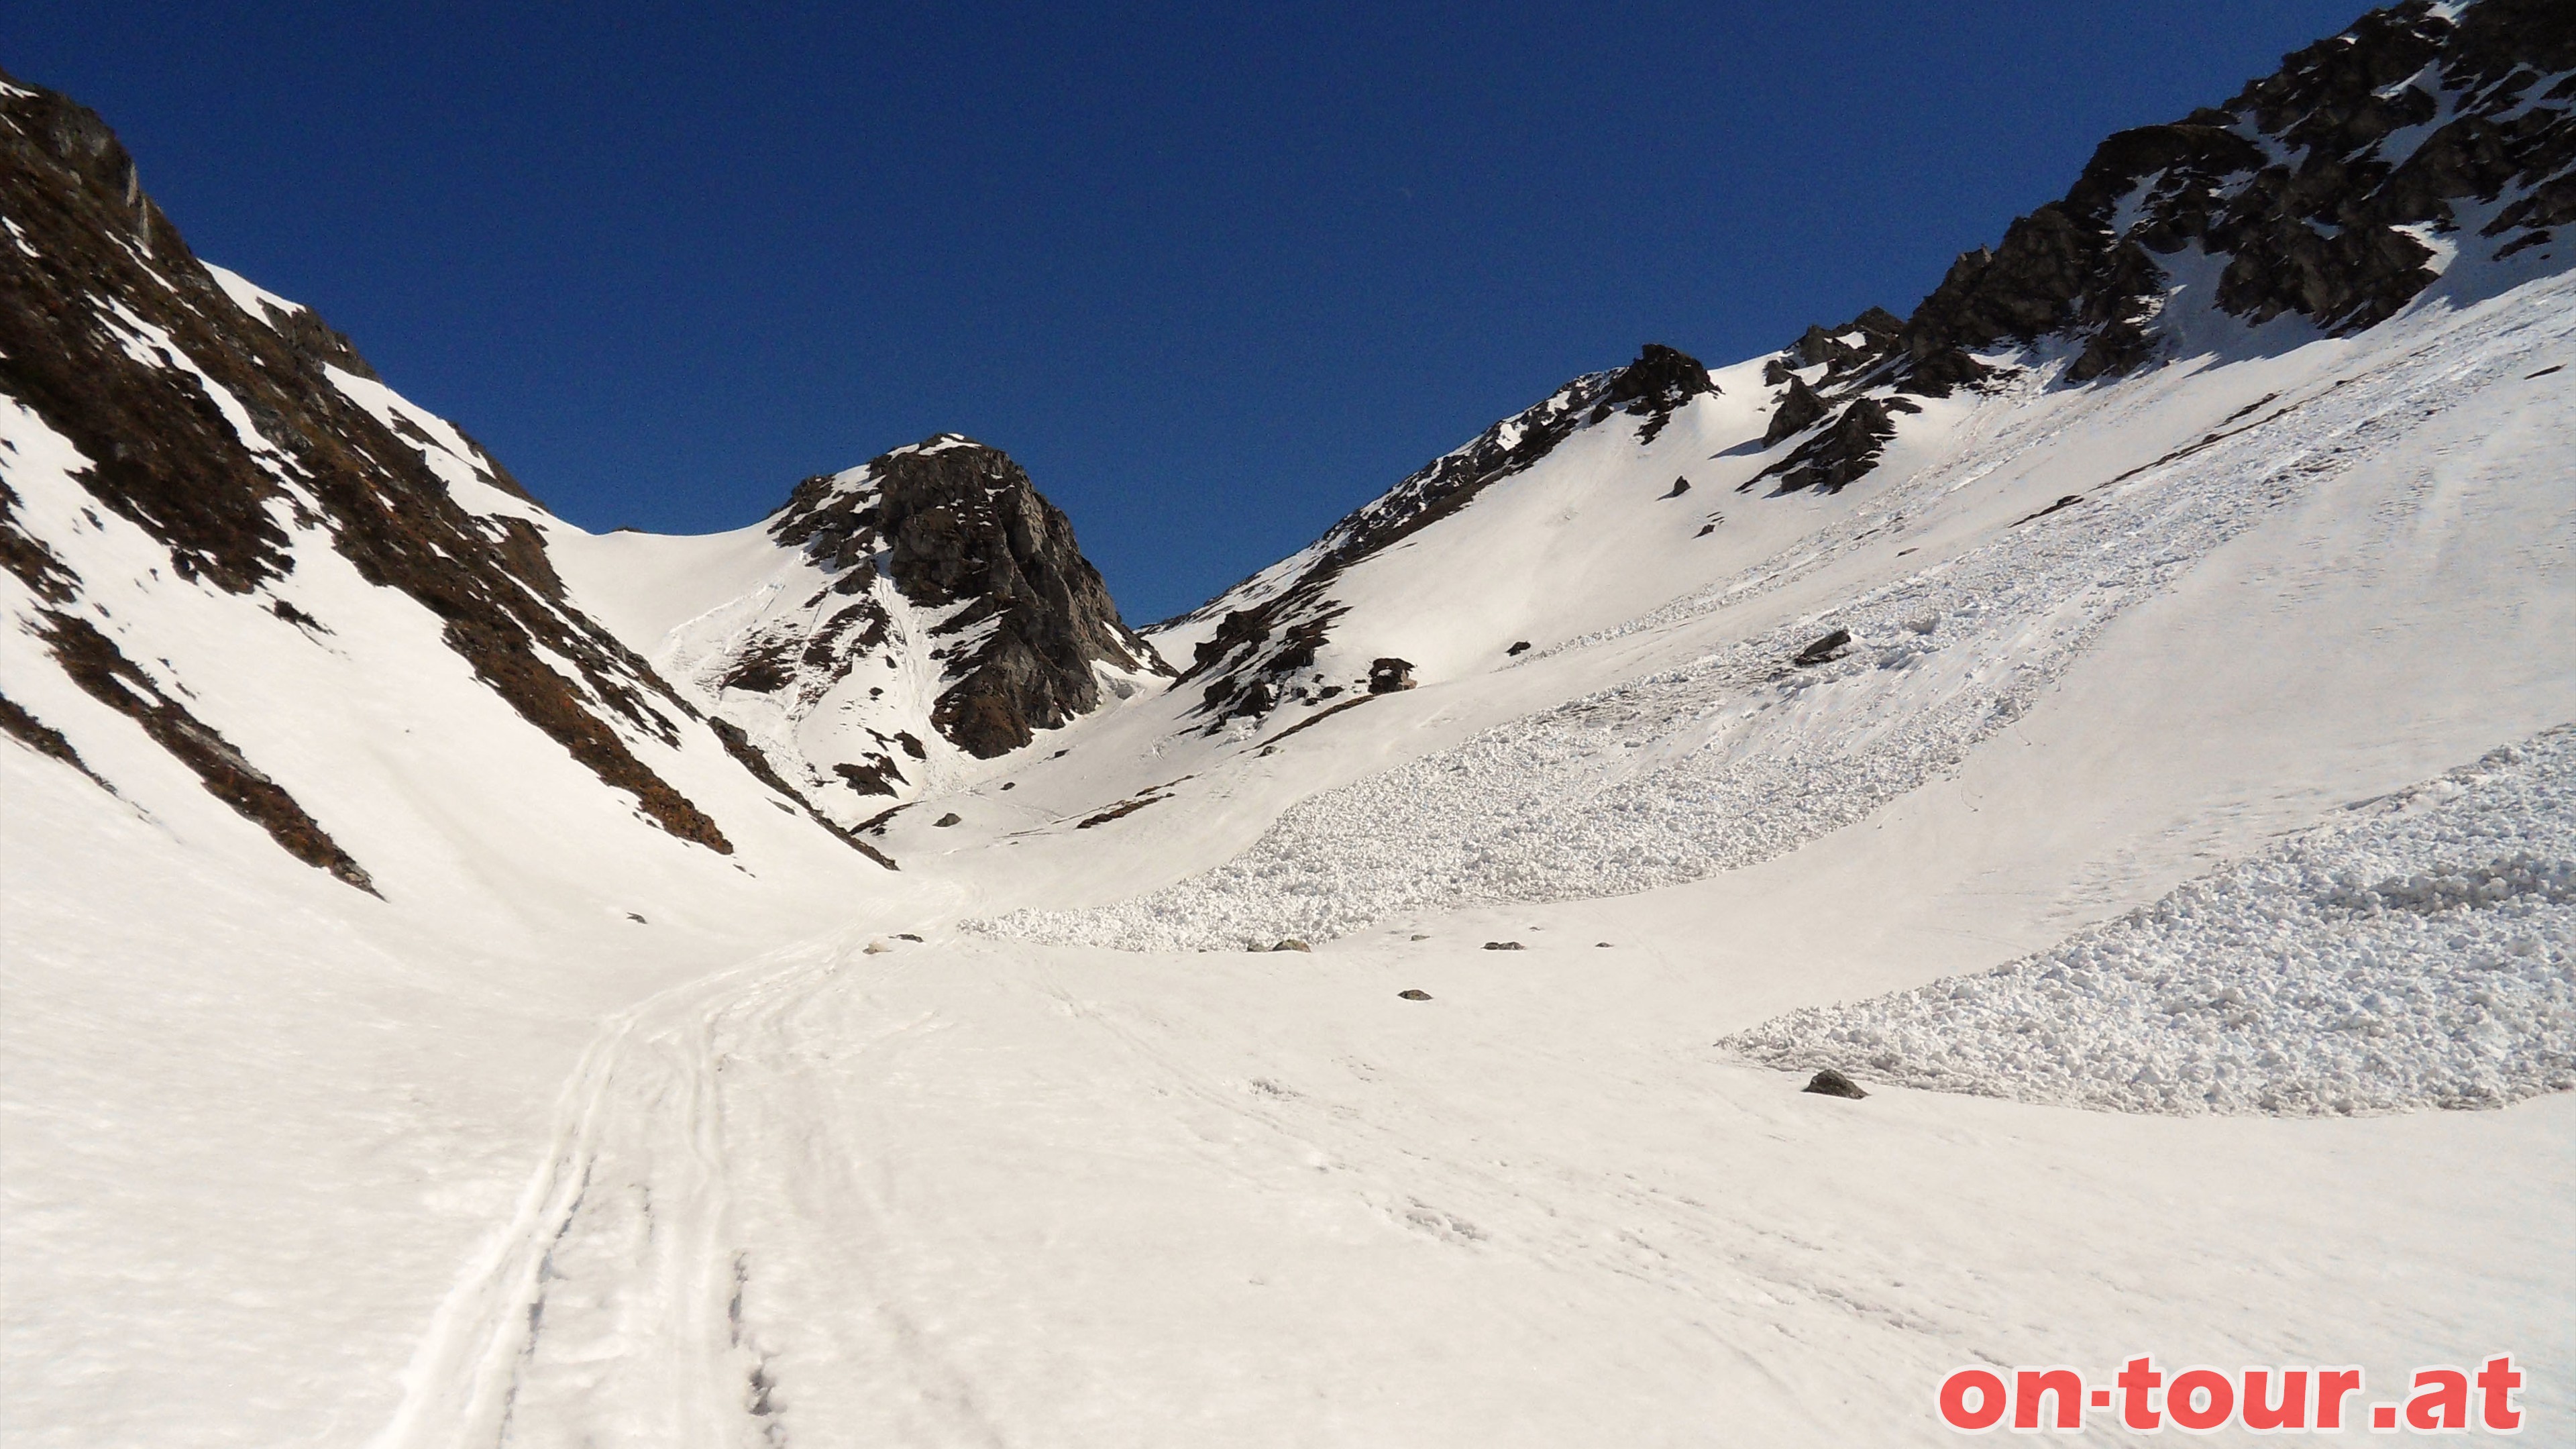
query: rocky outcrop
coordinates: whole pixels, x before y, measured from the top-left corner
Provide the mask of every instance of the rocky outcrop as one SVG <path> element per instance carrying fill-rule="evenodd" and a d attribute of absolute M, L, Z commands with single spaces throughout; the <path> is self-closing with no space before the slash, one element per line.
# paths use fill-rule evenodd
<path fill-rule="evenodd" d="M 1799 375 L 1784 369 L 1782 373 L 1786 386 L 1775 405 L 1762 441 L 1766 449 L 1812 426 L 1829 415 L 1830 410 Z"/>
<path fill-rule="evenodd" d="M 1802 444 L 1786 458 L 1771 465 L 1738 488 L 1745 492 L 1766 478 L 1776 478 L 1779 494 L 1815 489 L 1832 494 L 1874 468 L 1887 443 L 1897 435 L 1892 413 L 1919 411 L 1919 406 L 1899 397 L 1861 396 L 1849 403 L 1833 424 Z"/>
<path fill-rule="evenodd" d="M 2295 314 L 2337 333 L 2372 327 L 2420 295 L 2440 274 L 2435 239 L 2463 252 L 2500 258 L 2552 242 L 2576 217 L 2576 9 L 2559 0 L 2480 0 L 2464 7 L 2415 1 L 2368 13 L 2344 33 L 2296 52 L 2224 105 L 2105 139 L 2066 195 L 2011 223 L 1998 245 L 1962 254 L 1908 319 L 1876 311 L 1838 329 L 1812 328 L 1765 369 L 1769 385 L 1786 385 L 1763 443 L 1772 447 L 1842 406 L 1833 449 L 1785 472 L 1812 487 L 1875 461 L 1862 437 L 1877 421 L 1848 410 L 1858 399 L 1937 395 L 1988 381 L 1992 354 L 2051 340 L 2066 350 L 2065 379 L 2078 384 L 2131 371 L 2153 359 L 2173 262 L 2188 252 L 2222 260 L 2213 304 L 2252 325 Z"/>
<path fill-rule="evenodd" d="M 1401 658 L 1383 657 L 1372 661 L 1367 683 L 1369 693 L 1373 695 L 1401 692 L 1416 687 L 1412 663 Z"/>
<path fill-rule="evenodd" d="M 929 630 L 942 678 L 930 722 L 943 737 L 980 759 L 1028 745 L 1038 729 L 1058 728 L 1101 703 L 1098 664 L 1133 673 L 1170 673 L 1148 645 L 1124 625 L 1096 569 L 1082 556 L 1066 516 L 1037 492 L 1023 469 L 1003 452 L 954 433 L 888 452 L 858 470 L 805 480 L 769 524 L 770 535 L 833 571 L 833 590 L 853 598 L 819 633 L 782 640 L 739 658 L 731 683 L 785 681 L 790 650 L 797 665 L 831 673 L 883 642 L 886 615 L 869 596 L 880 574 L 905 602 L 934 619 Z"/>
<path fill-rule="evenodd" d="M 697 716 L 645 663 L 567 601 L 532 523 L 466 511 L 411 440 L 357 402 L 332 376 L 373 377 L 348 341 L 307 312 L 244 311 L 142 190 L 133 161 L 97 115 L 53 92 L 0 78 L 0 212 L 10 220 L 10 245 L 0 247 L 0 388 L 91 461 L 76 479 L 95 501 L 156 539 L 175 578 L 230 595 L 258 595 L 296 569 L 299 549 L 336 549 L 367 582 L 408 595 L 440 621 L 445 641 L 488 688 L 667 832 L 721 852 L 732 849 L 716 822 L 639 760 L 620 729 L 674 743 Z M 40 600 L 50 622 L 30 620 L 74 682 L 130 715 L 224 799 L 299 858 L 363 888 L 367 878 L 269 776 L 198 721 L 147 670 L 89 637 L 78 571 L 19 527 L 12 509 L 0 511 L 0 562 Z M 267 612 L 308 634 L 331 627 L 287 606 Z M 477 450 L 480 479 L 507 494 L 518 486 Z"/>

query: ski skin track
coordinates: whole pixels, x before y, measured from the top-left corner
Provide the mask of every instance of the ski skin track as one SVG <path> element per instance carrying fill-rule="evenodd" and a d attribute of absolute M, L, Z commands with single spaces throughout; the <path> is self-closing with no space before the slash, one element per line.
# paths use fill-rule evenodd
<path fill-rule="evenodd" d="M 817 981 L 841 964 L 837 951 L 821 962 L 801 958 L 784 965 L 765 960 L 673 986 L 615 1015 L 588 1046 L 558 1099 L 548 1153 L 525 1187 L 512 1218 L 469 1264 L 440 1306 L 403 1378 L 403 1397 L 395 1415 L 366 1449 L 451 1449 L 510 1443 L 523 1371 L 541 1335 L 552 1256 L 572 1232 L 587 1198 L 603 1141 L 614 1120 L 613 1090 L 643 1034 L 673 1015 L 700 1028 L 695 1059 L 708 1069 L 691 1074 L 690 1131 L 702 1169 L 720 1177 L 724 1160 L 711 1054 L 713 1023 L 731 1007 L 792 984 Z M 701 1212 L 697 1281 L 666 1295 L 686 1304 L 693 1337 L 707 1337 L 704 1304 L 731 1302 L 736 1285 L 710 1281 L 709 1216 Z M 723 1443 L 725 1414 L 699 1393 L 688 1443 Z M 810 959 L 816 948 L 806 944 L 777 952 Z"/>

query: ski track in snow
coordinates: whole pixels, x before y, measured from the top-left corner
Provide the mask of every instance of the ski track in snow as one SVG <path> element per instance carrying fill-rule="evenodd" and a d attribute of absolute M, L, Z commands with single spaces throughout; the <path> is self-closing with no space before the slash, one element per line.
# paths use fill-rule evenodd
<path fill-rule="evenodd" d="M 1839 1069 L 1905 1085 L 2129 1112 L 2318 1115 L 2503 1105 L 2548 1091 L 2576 1089 L 2576 726 L 2564 726 L 2394 796 L 2353 806 L 2348 817 L 2178 889 L 2152 905 L 2003 968 L 1850 1004 L 1797 1011 L 1718 1044 L 1771 1066 Z"/>
<path fill-rule="evenodd" d="M 1022 910 L 962 924 L 991 935 L 1142 951 L 1255 949 L 1285 937 L 1326 940 L 1411 908 L 1610 897 L 1694 880 L 1777 856 L 1843 826 L 1956 767 L 1978 743 L 2008 725 L 2118 617 L 2226 543 L 2487 385 L 2519 378 L 2529 357 L 2576 330 L 2576 281 L 2532 285 L 2506 313 L 2434 313 L 2360 370 L 2270 402 L 2223 439 L 2085 494 L 2083 506 L 2027 520 L 1967 553 L 1854 599 L 1848 605 L 1699 659 L 1494 728 L 1459 745 L 1298 803 L 1232 862 L 1123 903 L 1071 911 Z M 1814 539 L 1726 584 L 1598 637 L 1684 622 L 1812 569 L 1999 465 L 1995 448 L 1904 481 L 1832 539 Z M 1788 668 L 1797 651 L 1833 626 L 1853 634 L 1850 652 L 1822 667 Z M 2044 445 L 2086 416 L 2081 403 L 2002 458 Z M 2094 407 L 2124 406 L 2116 392 Z"/>
<path fill-rule="evenodd" d="M 614 1018 L 586 1052 L 559 1104 L 553 1143 L 512 1219 L 467 1270 L 438 1315 L 407 1373 L 403 1405 L 370 1449 L 479 1445 L 570 1445 L 655 1439 L 709 1444 L 759 1442 L 741 1430 L 762 1418 L 762 1360 L 742 1321 L 745 1264 L 719 1252 L 731 1201 L 725 1098 L 718 1076 L 729 1040 L 763 1024 L 777 1001 L 829 972 L 829 963 L 769 961 L 665 992 Z"/>

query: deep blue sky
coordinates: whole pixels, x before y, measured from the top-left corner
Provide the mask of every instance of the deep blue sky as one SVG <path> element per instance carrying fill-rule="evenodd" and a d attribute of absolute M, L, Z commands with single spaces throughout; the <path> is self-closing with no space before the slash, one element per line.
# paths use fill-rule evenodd
<path fill-rule="evenodd" d="M 145 183 L 202 254 L 321 310 L 405 393 L 472 430 L 557 511 L 580 524 L 697 532 L 753 522 L 798 480 L 947 428 L 1005 447 L 1067 512 L 1133 622 L 1177 612 L 1306 541 L 1341 513 L 1574 374 L 1623 362 L 1650 339 L 1723 363 L 1876 304 L 1909 311 L 1958 251 L 1994 239 L 2013 215 L 2061 193 L 2102 134 L 2214 103 L 2363 9 L 2360 0 L 2023 0 L 1311 6 L 136 5 L 112 0 L 14 0 L 0 20 L 0 65 L 99 108 L 139 158 Z"/>

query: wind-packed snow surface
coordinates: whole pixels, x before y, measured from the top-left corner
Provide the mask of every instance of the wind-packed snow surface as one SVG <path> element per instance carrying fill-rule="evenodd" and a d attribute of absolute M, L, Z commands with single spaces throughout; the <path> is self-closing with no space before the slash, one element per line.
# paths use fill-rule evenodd
<path fill-rule="evenodd" d="M 2542 1093 L 2576 1089 L 2576 726 L 2500 749 L 2435 781 L 2350 807 L 2344 818 L 2182 888 L 2135 912 L 1994 972 L 1945 980 L 1858 1003 L 1801 1010 L 1719 1043 L 1769 1065 L 1842 1070 L 1904 1085 L 2123 1111 L 2308 1115 L 2498 1106 Z"/>

